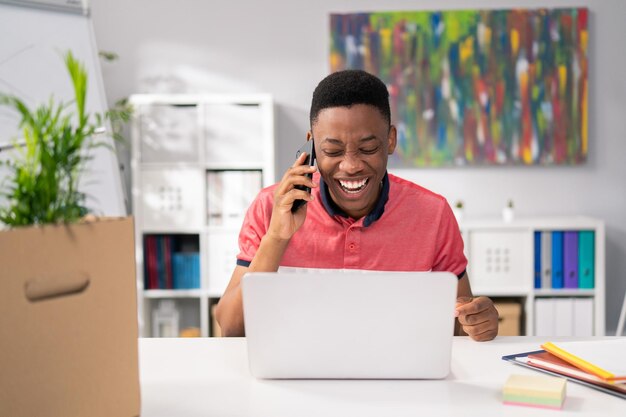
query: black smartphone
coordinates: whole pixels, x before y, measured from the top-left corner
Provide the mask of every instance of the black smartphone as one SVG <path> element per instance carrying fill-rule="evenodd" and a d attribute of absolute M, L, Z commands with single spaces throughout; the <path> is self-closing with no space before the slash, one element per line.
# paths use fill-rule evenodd
<path fill-rule="evenodd" d="M 312 137 L 296 152 L 296 159 L 298 159 L 302 153 L 306 152 L 307 155 L 303 165 L 315 166 L 315 155 L 314 142 Z M 294 201 L 290 212 L 294 212 L 306 203 L 306 200 L 299 199 Z M 295 188 L 306 191 L 310 193 L 310 188 L 302 185 L 295 185 Z M 310 179 L 312 179 L 312 174 L 305 174 Z"/>

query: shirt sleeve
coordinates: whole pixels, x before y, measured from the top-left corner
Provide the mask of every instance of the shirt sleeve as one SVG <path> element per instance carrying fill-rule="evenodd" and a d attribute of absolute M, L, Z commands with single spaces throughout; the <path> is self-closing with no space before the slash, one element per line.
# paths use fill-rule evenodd
<path fill-rule="evenodd" d="M 448 203 L 444 199 L 442 212 L 436 242 L 435 256 L 432 271 L 443 271 L 452 272 L 460 278 L 464 275 L 467 265 L 467 260 L 464 254 L 464 245 L 459 227 Z"/>
<path fill-rule="evenodd" d="M 266 233 L 268 229 L 272 211 L 273 201 L 272 193 L 265 189 L 255 199 L 247 211 L 239 235 L 238 243 L 239 245 L 239 252 L 237 256 L 237 265 L 245 266 L 249 266 L 259 247 L 262 238 Z"/>

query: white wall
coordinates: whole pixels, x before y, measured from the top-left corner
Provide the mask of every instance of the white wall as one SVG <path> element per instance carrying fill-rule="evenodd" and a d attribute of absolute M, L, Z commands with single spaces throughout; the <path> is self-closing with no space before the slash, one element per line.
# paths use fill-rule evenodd
<path fill-rule="evenodd" d="M 277 103 L 277 173 L 279 177 L 292 160 L 294 151 L 305 136 L 312 90 L 320 79 L 328 73 L 329 12 L 435 9 L 444 8 L 444 2 L 429 0 L 320 0 L 310 1 L 276 0 L 269 2 L 248 0 L 211 1 L 207 0 L 92 0 L 92 14 L 99 48 L 119 53 L 120 60 L 102 67 L 109 102 L 138 92 L 267 92 L 273 94 Z M 399 173 L 446 196 L 450 200 L 463 199 L 468 217 L 498 215 L 507 199 L 513 198 L 518 215 L 584 214 L 604 219 L 607 225 L 607 330 L 615 329 L 626 286 L 626 105 L 626 49 L 623 44 L 626 39 L 626 3 L 622 0 L 513 0 L 497 2 L 497 7 L 570 7 L 587 6 L 590 10 L 590 57 L 589 156 L 586 165 L 574 167 L 485 167 L 406 170 Z M 445 8 L 493 8 L 494 1 L 483 0 L 445 1 Z"/>

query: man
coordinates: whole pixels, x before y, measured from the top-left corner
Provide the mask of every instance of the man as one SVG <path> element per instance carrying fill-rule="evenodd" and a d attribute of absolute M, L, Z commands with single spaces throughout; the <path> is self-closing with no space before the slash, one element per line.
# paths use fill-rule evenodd
<path fill-rule="evenodd" d="M 319 83 L 313 94 L 310 116 L 311 129 L 307 134 L 307 140 L 314 140 L 318 169 L 304 164 L 306 155 L 302 154 L 286 172 L 280 182 L 261 191 L 247 213 L 239 236 L 240 253 L 230 282 L 217 307 L 216 315 L 224 336 L 241 336 L 245 335 L 240 281 L 244 273 L 251 271 L 269 272 L 287 268 L 349 269 L 392 271 L 450 271 L 459 277 L 456 314 L 458 319 L 456 332 L 460 334 L 460 327 L 475 340 L 492 340 L 497 334 L 498 314 L 490 299 L 484 297 L 472 298 L 461 236 L 452 212 L 444 198 L 417 185 L 387 173 L 387 159 L 396 146 L 396 129 L 390 122 L 389 93 L 381 80 L 363 71 L 348 70 L 331 74 Z M 290 208 L 298 198 L 308 202 L 293 213 Z M 298 189 L 296 185 L 311 187 L 311 193 Z M 305 174 L 314 174 L 312 181 Z"/>

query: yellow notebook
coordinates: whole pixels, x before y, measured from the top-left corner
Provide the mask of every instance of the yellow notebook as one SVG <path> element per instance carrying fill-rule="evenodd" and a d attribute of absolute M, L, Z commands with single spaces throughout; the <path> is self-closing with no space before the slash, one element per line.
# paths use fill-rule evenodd
<path fill-rule="evenodd" d="M 547 342 L 540 347 L 567 362 L 583 370 L 593 374 L 609 382 L 616 382 L 626 380 L 626 338 L 618 338 L 614 339 L 608 339 L 588 341 L 558 342 Z"/>

